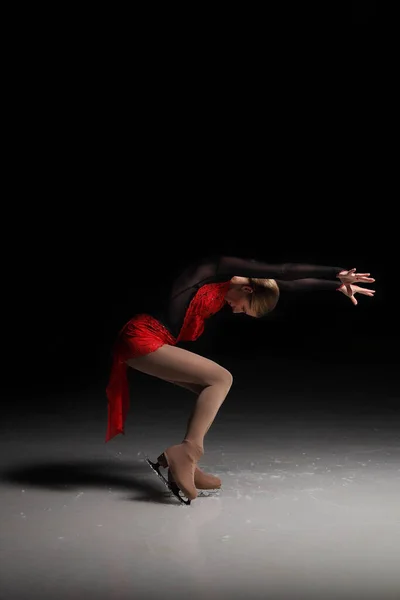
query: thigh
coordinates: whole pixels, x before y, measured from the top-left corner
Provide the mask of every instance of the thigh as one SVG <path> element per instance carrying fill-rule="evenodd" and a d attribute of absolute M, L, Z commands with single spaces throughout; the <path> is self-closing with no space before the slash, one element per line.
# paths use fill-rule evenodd
<path fill-rule="evenodd" d="M 212 385 L 223 381 L 226 384 L 230 385 L 232 381 L 232 377 L 229 371 L 213 361 L 184 349 L 175 346 L 163 345 L 154 352 L 128 360 L 127 364 L 131 367 L 147 374 L 169 381 L 179 384 L 195 384 L 201 387 Z"/>

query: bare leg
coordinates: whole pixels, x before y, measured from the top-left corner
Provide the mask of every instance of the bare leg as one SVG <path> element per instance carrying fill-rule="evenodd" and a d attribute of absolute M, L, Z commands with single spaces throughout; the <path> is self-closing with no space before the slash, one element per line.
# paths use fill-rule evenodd
<path fill-rule="evenodd" d="M 185 439 L 203 448 L 204 438 L 210 427 L 232 384 L 232 376 L 230 372 L 211 360 L 175 346 L 164 345 L 156 351 L 146 355 L 128 360 L 127 364 L 133 368 L 150 375 L 188 387 L 193 390 L 197 389 L 199 394 L 188 424 Z"/>
<path fill-rule="evenodd" d="M 219 477 L 202 471 L 197 464 L 194 475 L 194 479 L 195 487 L 200 490 L 213 490 L 221 488 L 222 482 Z M 170 380 L 165 380 L 171 383 L 187 389 L 198 396 L 203 391 L 203 385 L 183 383 Z M 184 440 L 188 434 L 189 428 L 195 412 L 194 408 L 189 420 Z M 169 471 L 168 475 L 168 479 L 174 481 Z"/>
<path fill-rule="evenodd" d="M 168 382 L 183 388 L 187 389 L 197 395 L 198 397 L 204 388 L 204 386 L 197 384 L 193 384 L 178 382 L 179 381 L 165 380 L 168 381 Z M 196 411 L 196 404 L 189 418 L 189 419 L 186 432 L 185 435 L 185 439 L 187 439 L 187 437 L 194 415 Z"/>

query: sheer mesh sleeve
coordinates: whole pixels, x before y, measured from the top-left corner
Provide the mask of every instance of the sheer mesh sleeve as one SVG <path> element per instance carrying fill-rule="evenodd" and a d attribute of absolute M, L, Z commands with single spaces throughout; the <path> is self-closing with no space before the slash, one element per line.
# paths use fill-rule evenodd
<path fill-rule="evenodd" d="M 268 278 L 284 280 L 292 280 L 310 278 L 335 279 L 338 273 L 344 269 L 341 267 L 336 267 L 298 263 L 268 264 L 263 262 L 250 259 L 245 259 L 233 257 L 226 257 L 224 256 L 219 258 L 217 266 L 217 273 L 221 275 L 224 274 L 232 276 L 234 275 L 247 277 Z"/>
<path fill-rule="evenodd" d="M 304 279 L 300 279 L 293 281 L 288 281 L 276 280 L 279 288 L 284 291 L 294 292 L 297 291 L 308 291 L 329 290 L 333 291 L 338 289 L 341 284 L 340 280 L 330 280 L 310 278 L 306 278 Z"/>

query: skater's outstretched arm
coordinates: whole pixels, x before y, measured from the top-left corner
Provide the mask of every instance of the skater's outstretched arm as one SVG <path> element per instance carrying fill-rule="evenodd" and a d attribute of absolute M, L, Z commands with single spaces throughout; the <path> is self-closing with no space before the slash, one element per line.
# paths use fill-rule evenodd
<path fill-rule="evenodd" d="M 337 267 L 299 263 L 291 263 L 273 264 L 251 259 L 228 256 L 217 256 L 202 260 L 186 269 L 174 283 L 171 296 L 172 299 L 194 288 L 199 288 L 202 284 L 228 280 L 235 276 L 257 278 L 274 279 L 284 281 L 296 281 L 303 280 L 298 287 L 294 286 L 290 289 L 316 289 L 317 284 L 316 279 L 324 280 L 319 289 L 326 289 L 327 284 L 333 285 L 352 284 L 359 282 L 371 282 L 375 280 L 368 277 L 370 273 L 356 273 L 356 269 L 347 270 L 342 267 Z"/>
<path fill-rule="evenodd" d="M 217 268 L 218 276 L 225 274 L 231 277 L 234 271 L 236 275 L 246 277 L 276 279 L 280 290 L 294 291 L 337 290 L 352 298 L 351 286 L 357 287 L 357 292 L 363 293 L 363 289 L 353 285 L 358 282 L 368 283 L 376 281 L 369 277 L 370 273 L 357 273 L 355 268 L 348 270 L 338 267 L 297 263 L 270 264 L 254 260 L 223 256 L 219 258 Z M 373 292 L 373 290 L 365 290 L 366 295 L 373 295 L 366 292 Z"/>

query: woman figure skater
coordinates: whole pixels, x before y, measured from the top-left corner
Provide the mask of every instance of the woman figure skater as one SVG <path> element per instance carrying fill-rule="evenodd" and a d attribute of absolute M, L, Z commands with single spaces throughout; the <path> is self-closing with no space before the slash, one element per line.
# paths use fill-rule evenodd
<path fill-rule="evenodd" d="M 374 296 L 374 290 L 358 287 L 356 283 L 374 282 L 369 273 L 357 273 L 355 269 L 347 270 L 342 268 L 293 263 L 274 265 L 252 260 L 233 257 L 220 256 L 200 261 L 185 270 L 173 283 L 165 304 L 157 314 L 137 314 L 125 324 L 118 336 L 113 352 L 113 359 L 110 377 L 106 392 L 108 400 L 108 422 L 106 442 L 124 431 L 124 425 L 129 406 L 129 392 L 126 366 L 187 388 L 197 394 L 197 400 L 188 422 L 183 442 L 167 447 L 158 458 L 158 464 L 151 463 L 161 477 L 159 467 L 168 468 L 168 480 L 188 498 L 188 503 L 197 497 L 199 489 L 215 489 L 221 487 L 221 479 L 200 470 L 197 464 L 204 452 L 204 438 L 215 418 L 232 385 L 232 374 L 214 361 L 177 346 L 180 341 L 195 341 L 204 330 L 205 321 L 220 310 L 225 304 L 229 305 L 234 313 L 245 313 L 251 317 L 258 318 L 267 314 L 276 306 L 281 290 L 338 290 L 346 296 L 356 305 L 355 293 Z"/>

